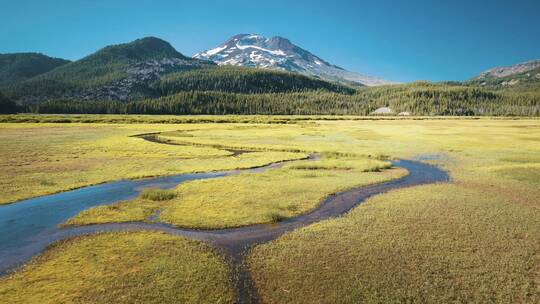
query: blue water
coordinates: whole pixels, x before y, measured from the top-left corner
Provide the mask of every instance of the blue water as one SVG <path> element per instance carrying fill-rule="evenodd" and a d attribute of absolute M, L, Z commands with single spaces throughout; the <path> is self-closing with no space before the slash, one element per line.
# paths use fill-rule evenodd
<path fill-rule="evenodd" d="M 180 175 L 136 180 L 125 180 L 87 187 L 51 195 L 25 200 L 12 204 L 0 206 L 0 264 L 3 257 L 14 255 L 16 249 L 23 247 L 32 242 L 33 237 L 49 230 L 57 229 L 58 225 L 82 211 L 96 206 L 110 204 L 123 200 L 128 200 L 137 197 L 142 189 L 150 187 L 165 189 L 170 189 L 181 183 L 186 181 L 219 177 L 231 174 L 231 172 L 219 172 L 215 173 L 185 174 Z"/>

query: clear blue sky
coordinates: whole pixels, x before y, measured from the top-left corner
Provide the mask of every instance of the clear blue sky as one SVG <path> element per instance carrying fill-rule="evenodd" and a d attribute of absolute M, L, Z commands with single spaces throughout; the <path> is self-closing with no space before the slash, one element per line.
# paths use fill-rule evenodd
<path fill-rule="evenodd" d="M 267 36 L 281 35 L 330 62 L 351 70 L 398 81 L 427 80 L 464 80 L 492 66 L 512 64 L 527 60 L 540 59 L 540 0 L 495 0 L 351 1 L 340 0 L 280 1 L 233 1 L 192 0 L 188 1 L 59 0 L 55 1 L 0 0 L 0 53 L 35 51 L 72 60 L 81 58 L 106 45 L 130 41 L 145 36 L 156 36 L 167 40 L 179 51 L 187 55 L 216 46 L 236 33 L 257 33 Z"/>

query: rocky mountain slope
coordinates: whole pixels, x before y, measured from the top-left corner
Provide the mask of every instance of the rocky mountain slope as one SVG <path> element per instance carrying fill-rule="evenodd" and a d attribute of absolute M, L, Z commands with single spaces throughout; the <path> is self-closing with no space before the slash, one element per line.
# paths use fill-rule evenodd
<path fill-rule="evenodd" d="M 391 84 L 391 82 L 381 79 L 352 72 L 331 64 L 311 53 L 295 45 L 285 38 L 281 37 L 266 38 L 260 35 L 248 34 L 240 34 L 231 38 L 216 48 L 204 51 L 195 55 L 193 58 L 209 60 L 215 62 L 220 65 L 231 65 L 282 70 L 301 73 L 306 75 L 318 77 L 326 80 L 358 85 L 373 86 Z"/>
<path fill-rule="evenodd" d="M 500 67 L 496 67 L 481 73 L 481 74 L 472 79 L 469 83 L 484 86 L 502 86 L 506 87 L 519 86 L 527 86 L 540 84 L 540 60 L 535 60 L 508 66 Z"/>

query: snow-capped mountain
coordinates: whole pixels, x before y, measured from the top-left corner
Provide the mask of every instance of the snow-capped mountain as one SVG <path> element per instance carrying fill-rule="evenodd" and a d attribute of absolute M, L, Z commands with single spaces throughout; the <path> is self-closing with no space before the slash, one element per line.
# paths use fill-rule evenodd
<path fill-rule="evenodd" d="M 230 65 L 283 70 L 300 73 L 332 81 L 361 84 L 361 85 L 372 86 L 391 84 L 392 82 L 369 76 L 364 75 L 349 71 L 329 63 L 307 51 L 295 45 L 285 38 L 279 37 L 266 38 L 262 36 L 254 34 L 241 34 L 233 37 L 218 47 L 202 52 L 196 54 L 193 58 L 209 60 L 215 62 L 220 65 Z"/>

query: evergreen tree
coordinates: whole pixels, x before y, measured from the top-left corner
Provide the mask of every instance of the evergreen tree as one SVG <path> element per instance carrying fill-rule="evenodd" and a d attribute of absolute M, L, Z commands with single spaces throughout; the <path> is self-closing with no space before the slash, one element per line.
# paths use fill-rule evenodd
<path fill-rule="evenodd" d="M 16 103 L 6 97 L 0 91 L 0 113 L 4 114 L 8 114 L 15 113 L 18 111 L 18 107 L 17 107 Z"/>

